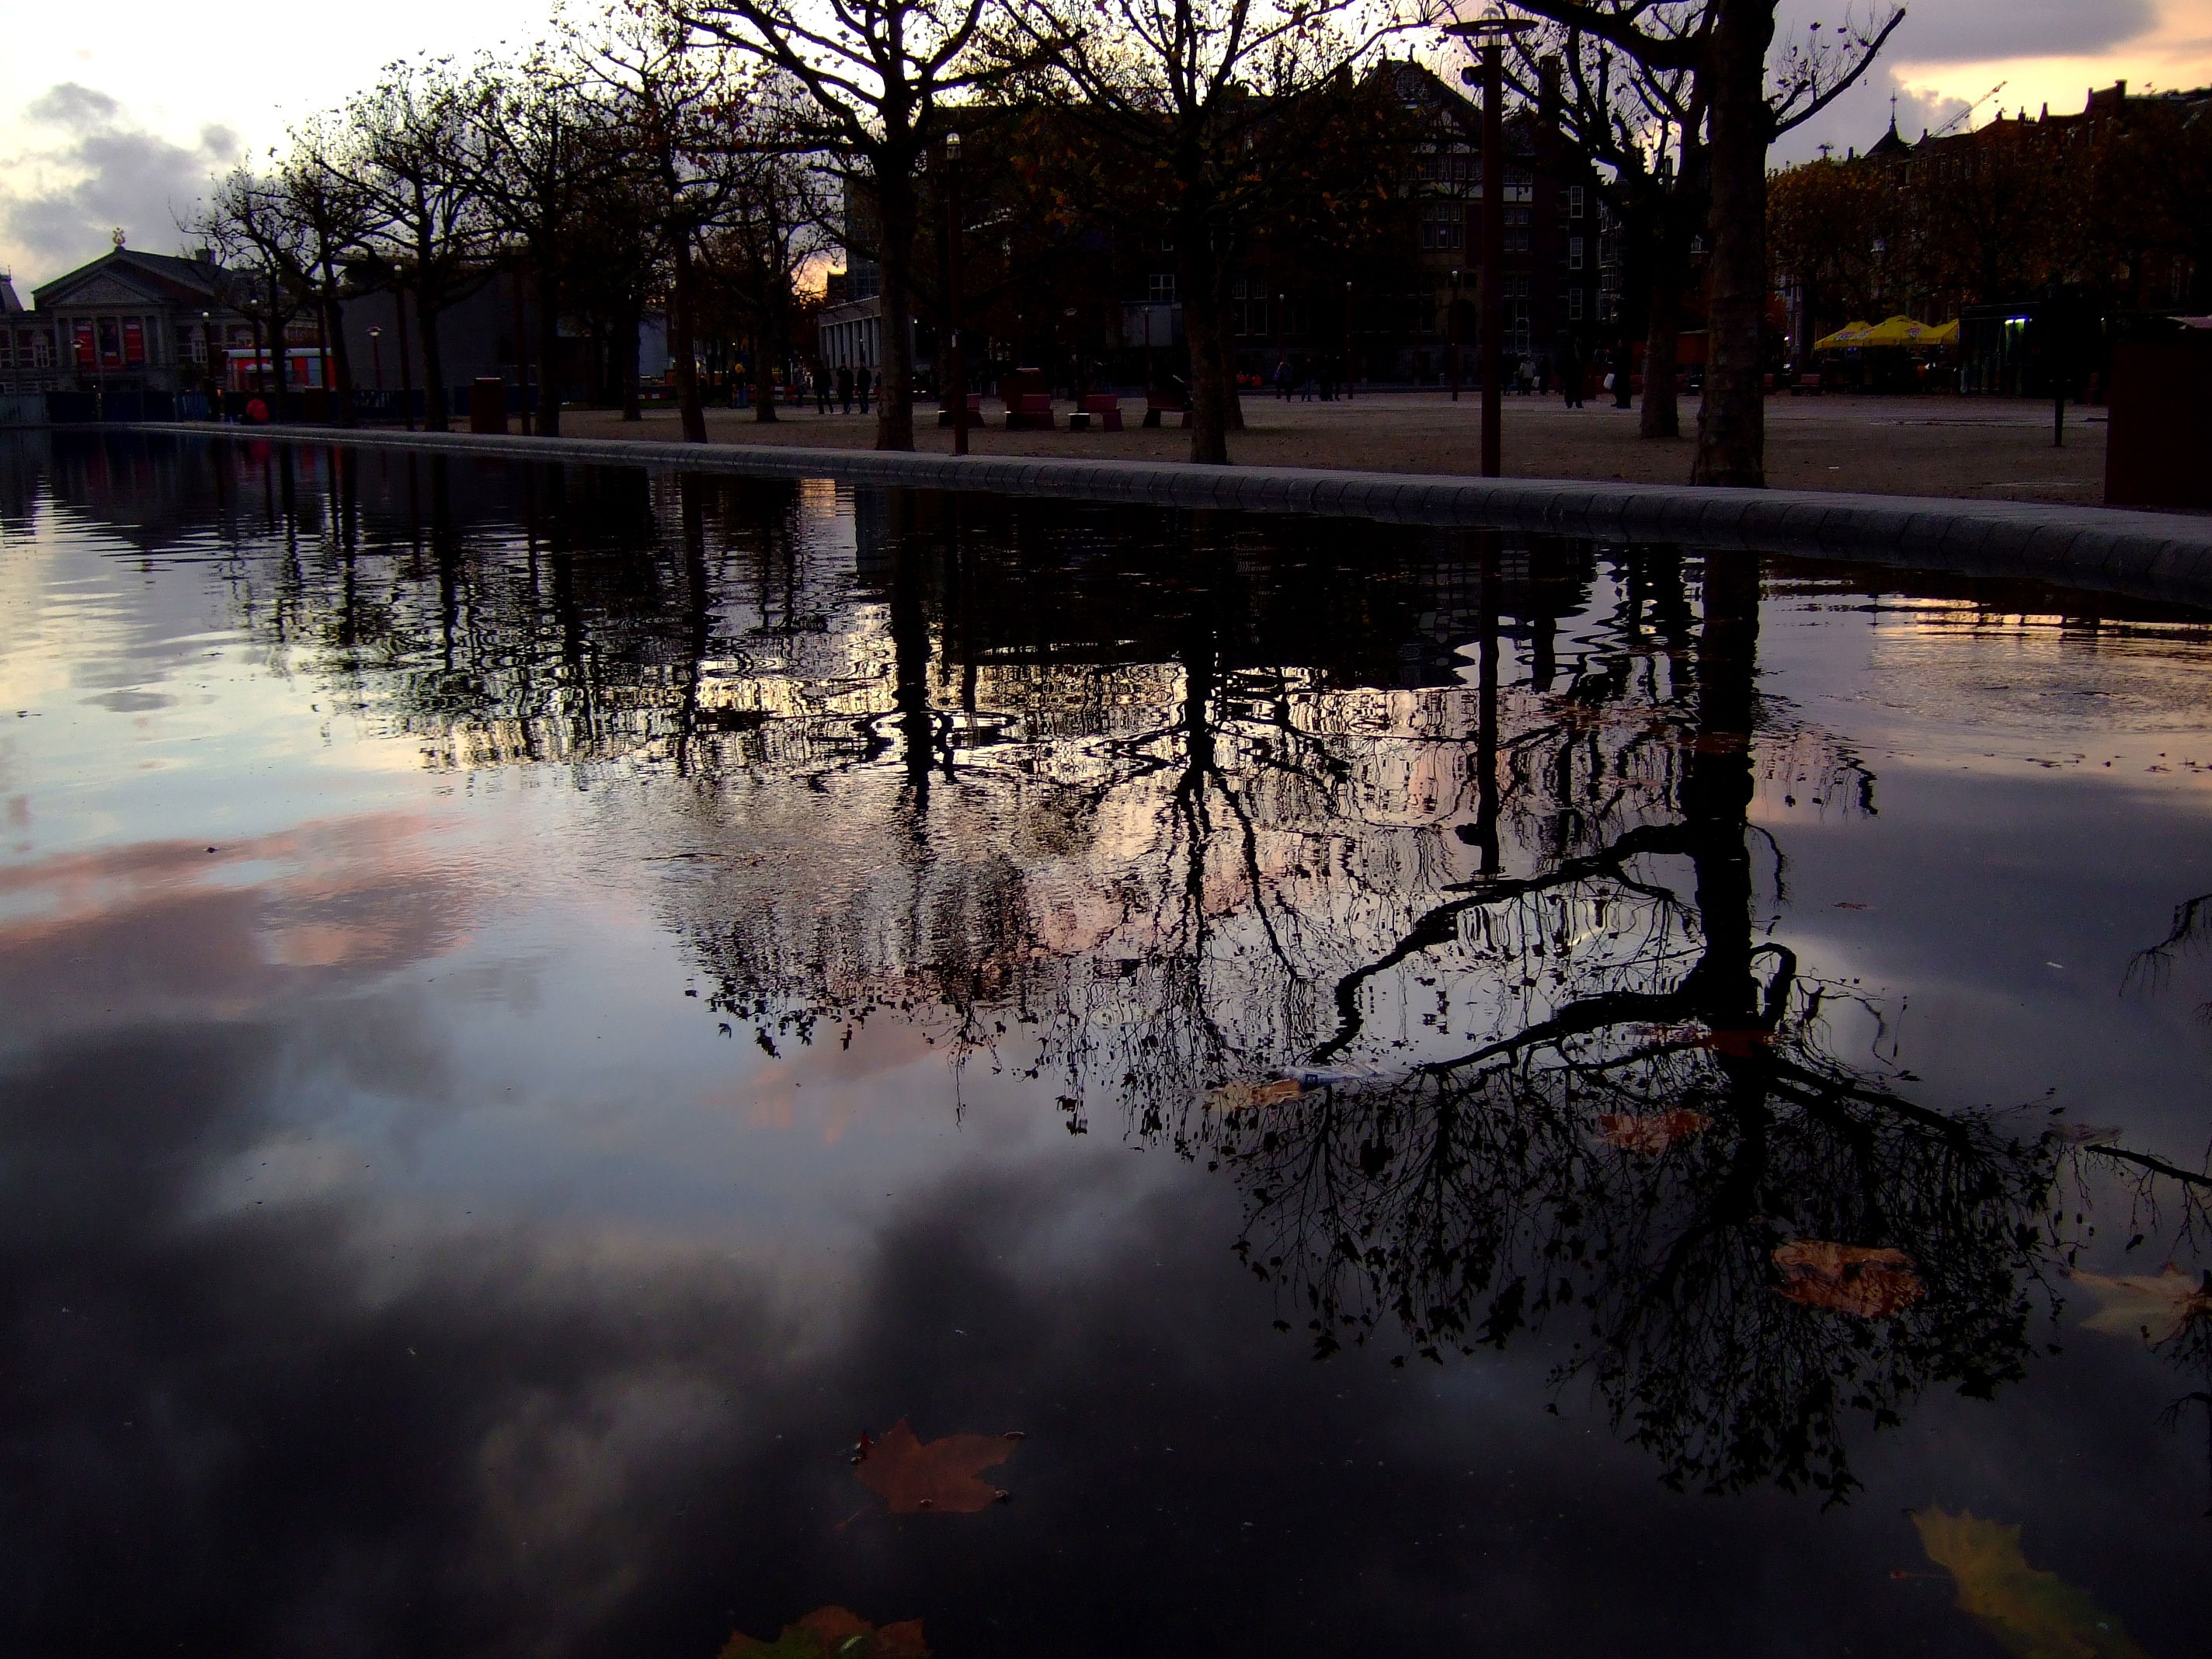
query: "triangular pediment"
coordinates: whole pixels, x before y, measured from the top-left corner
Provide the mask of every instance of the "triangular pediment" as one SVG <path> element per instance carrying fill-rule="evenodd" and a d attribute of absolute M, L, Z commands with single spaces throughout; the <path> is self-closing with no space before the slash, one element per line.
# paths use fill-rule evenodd
<path fill-rule="evenodd" d="M 34 298 L 41 309 L 64 305 L 138 305 L 159 301 L 161 298 L 152 282 L 143 279 L 121 261 L 104 259 L 41 285 Z"/>
<path fill-rule="evenodd" d="M 79 305 L 142 304 L 154 297 L 146 289 L 110 276 L 104 275 L 52 296 L 50 303 Z"/>

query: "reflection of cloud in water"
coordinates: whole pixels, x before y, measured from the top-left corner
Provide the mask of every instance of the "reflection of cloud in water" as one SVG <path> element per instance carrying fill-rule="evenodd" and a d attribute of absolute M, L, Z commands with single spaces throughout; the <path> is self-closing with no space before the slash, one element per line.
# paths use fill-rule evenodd
<path fill-rule="evenodd" d="M 362 982 L 402 965 L 451 951 L 463 941 L 471 921 L 473 882 L 456 870 L 422 817 L 392 814 L 316 823 L 217 847 L 172 842 L 138 842 L 99 852 L 62 854 L 0 871 L 0 987 L 20 1035 L 147 1014 L 230 1018 L 247 1012 L 294 975 L 307 973 L 331 986 Z"/>

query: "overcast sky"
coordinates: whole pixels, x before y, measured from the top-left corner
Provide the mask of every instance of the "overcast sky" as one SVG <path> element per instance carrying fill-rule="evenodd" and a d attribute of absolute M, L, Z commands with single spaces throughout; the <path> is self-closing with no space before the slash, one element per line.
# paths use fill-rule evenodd
<path fill-rule="evenodd" d="M 384 0 L 372 7 L 325 10 L 272 0 L 230 0 L 215 11 L 193 13 L 142 0 L 111 0 L 87 19 L 52 3 L 12 7 L 0 64 L 0 271 L 13 271 L 18 294 L 103 252 L 116 225 L 136 246 L 174 252 L 183 242 L 175 221 L 190 211 L 210 174 L 280 143 L 289 125 L 340 100 L 391 59 L 427 51 L 455 54 L 538 39 L 546 30 L 550 0 Z M 1778 160 L 1812 155 L 1820 143 L 1864 147 L 1886 128 L 1893 94 L 1907 137 L 1950 119 L 2002 82 L 1997 100 L 1979 103 L 1976 122 L 1996 108 L 2078 110 L 2092 83 L 2184 88 L 2212 82 L 2212 0 L 1915 0 L 1883 65 L 1817 122 L 1784 139 Z M 1868 1 L 1782 0 L 1788 32 L 1869 15 Z"/>

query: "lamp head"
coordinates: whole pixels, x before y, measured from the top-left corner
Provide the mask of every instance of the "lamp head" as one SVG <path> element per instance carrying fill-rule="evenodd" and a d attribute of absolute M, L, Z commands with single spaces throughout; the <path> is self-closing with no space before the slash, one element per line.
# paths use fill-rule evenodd
<path fill-rule="evenodd" d="M 947 133 L 945 143 L 945 149 L 948 161 L 957 164 L 962 158 L 962 138 L 957 130 Z"/>

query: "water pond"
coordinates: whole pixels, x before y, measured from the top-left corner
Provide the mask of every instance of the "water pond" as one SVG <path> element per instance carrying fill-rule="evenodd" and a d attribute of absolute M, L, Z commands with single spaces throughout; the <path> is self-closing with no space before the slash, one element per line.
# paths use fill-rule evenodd
<path fill-rule="evenodd" d="M 6 1321 L 0 1644 L 19 1654 L 786 1656 L 2198 1655 L 2212 1650 L 2212 620 L 2112 597 L 1692 550 L 158 437 L 58 434 L 0 439 L 0 1319 Z"/>

